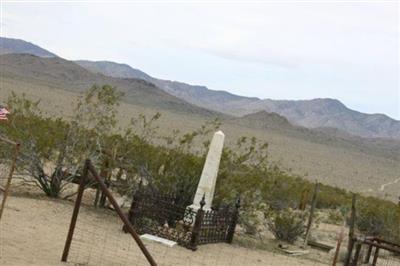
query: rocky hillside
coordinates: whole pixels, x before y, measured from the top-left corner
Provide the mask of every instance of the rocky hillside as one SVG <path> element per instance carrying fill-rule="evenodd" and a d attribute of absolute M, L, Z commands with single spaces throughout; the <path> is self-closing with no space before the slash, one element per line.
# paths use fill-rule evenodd
<path fill-rule="evenodd" d="M 49 58 L 45 58 L 27 54 L 6 54 L 0 56 L 0 64 L 2 79 L 4 81 L 12 80 L 14 82 L 29 84 L 30 86 L 35 84 L 50 87 L 77 92 L 83 92 L 95 84 L 108 84 L 116 87 L 125 94 L 123 98 L 125 102 L 157 109 L 162 110 L 169 110 L 180 113 L 186 113 L 207 116 L 216 116 L 216 112 L 211 111 L 191 104 L 168 94 L 151 83 L 141 79 L 129 78 L 115 78 L 91 72 L 73 62 L 57 57 Z"/>
<path fill-rule="evenodd" d="M 78 61 L 79 64 L 91 71 L 115 77 L 127 77 L 140 78 L 151 82 L 170 94 L 196 105 L 231 115 L 237 116 L 241 116 L 262 111 L 273 112 L 281 115 L 287 118 L 291 123 L 309 128 L 335 128 L 347 133 L 364 137 L 400 139 L 400 122 L 382 114 L 367 114 L 355 111 L 348 108 L 342 103 L 335 99 L 323 99 L 301 100 L 297 101 L 291 100 L 281 100 L 261 99 L 253 97 L 245 97 L 232 94 L 225 91 L 218 91 L 210 90 L 204 86 L 191 85 L 184 83 L 154 78 L 139 70 L 131 68 L 128 65 L 109 62 Z"/>
<path fill-rule="evenodd" d="M 287 118 L 290 123 L 304 127 L 321 129 L 326 128 L 337 129 L 341 132 L 369 138 L 387 138 L 400 139 L 400 122 L 382 114 L 367 114 L 351 110 L 338 100 L 332 99 L 316 99 L 295 101 L 291 100 L 277 100 L 238 96 L 225 91 L 210 90 L 204 86 L 191 85 L 176 81 L 165 80 L 154 78 L 140 70 L 133 68 L 126 64 L 121 64 L 108 61 L 89 61 L 81 60 L 75 62 L 73 69 L 78 71 L 74 73 L 71 69 L 64 73 L 57 73 L 65 79 L 75 83 L 82 82 L 85 86 L 89 83 L 83 81 L 94 73 L 87 81 L 92 82 L 95 75 L 95 80 L 103 81 L 112 78 L 114 83 L 124 83 L 123 87 L 130 86 L 128 79 L 135 79 L 134 83 L 138 84 L 137 79 L 148 81 L 147 85 L 153 88 L 157 87 L 171 95 L 183 100 L 179 104 L 188 105 L 188 103 L 198 106 L 203 113 L 207 109 L 239 117 L 246 115 L 263 111 L 271 113 L 276 113 Z M 21 40 L 0 37 L 0 54 L 31 54 L 40 57 L 56 57 L 56 55 L 34 44 Z M 56 67 L 46 76 L 51 80 L 58 68 Z M 177 99 L 171 101 L 167 100 L 170 109 Z M 77 64 L 89 71 L 84 72 L 82 68 L 78 70 L 76 64 Z M 70 68 L 73 63 L 69 62 Z M 127 89 L 128 94 L 132 91 Z M 32 65 L 27 64 L 28 68 Z"/>
<path fill-rule="evenodd" d="M 30 54 L 42 57 L 56 57 L 56 55 L 36 45 L 29 42 L 24 41 L 24 40 L 8 38 L 0 37 L 0 54 L 10 54 L 14 53 L 23 54 Z"/>

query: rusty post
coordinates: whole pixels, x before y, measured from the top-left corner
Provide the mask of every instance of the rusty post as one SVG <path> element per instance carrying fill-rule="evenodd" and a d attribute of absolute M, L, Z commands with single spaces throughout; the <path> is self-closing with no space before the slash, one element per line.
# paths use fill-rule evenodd
<path fill-rule="evenodd" d="M 240 202 L 240 198 L 238 197 L 235 205 L 235 209 L 233 214 L 232 215 L 232 220 L 228 228 L 227 239 L 227 243 L 231 244 L 233 240 L 233 238 L 235 231 L 236 226 L 238 221 L 239 215 Z"/>
<path fill-rule="evenodd" d="M 336 266 L 337 261 L 340 250 L 341 244 L 343 240 L 344 236 L 344 228 L 342 227 L 340 232 L 338 238 L 337 244 L 334 256 L 332 266 Z"/>
<path fill-rule="evenodd" d="M 189 245 L 191 250 L 192 249 L 194 252 L 197 248 L 197 246 L 200 234 L 202 221 L 203 221 L 204 213 L 205 212 L 203 209 L 203 208 L 205 204 L 205 194 L 204 194 L 200 202 L 200 209 L 198 209 L 196 214 L 195 221 L 192 231 L 191 239 Z"/>
<path fill-rule="evenodd" d="M 358 262 L 360 255 L 362 244 L 361 242 L 356 240 L 356 249 L 353 262 L 352 264 L 353 266 L 357 266 L 358 264 Z"/>
<path fill-rule="evenodd" d="M 304 211 L 307 203 L 308 199 L 309 190 L 307 189 L 303 189 L 300 200 L 299 204 L 298 209 Z"/>
<path fill-rule="evenodd" d="M 99 176 L 93 166 L 89 159 L 88 164 L 88 168 L 93 177 L 98 183 L 101 189 L 110 202 L 121 219 L 125 225 L 126 230 L 130 233 L 138 245 L 144 255 L 151 266 L 155 266 L 157 265 L 155 261 L 152 257 L 151 255 L 136 232 L 126 216 L 123 212 L 118 204 L 108 189 L 104 182 Z"/>
<path fill-rule="evenodd" d="M 311 206 L 310 213 L 307 226 L 306 232 L 304 240 L 304 247 L 306 248 L 308 244 L 308 241 L 312 224 L 313 223 L 314 211 L 316 206 L 318 190 L 319 190 L 319 185 L 318 180 L 315 184 L 314 192 L 313 194 Z"/>
<path fill-rule="evenodd" d="M 142 201 L 142 181 L 141 179 L 137 190 L 135 193 L 134 193 L 131 204 L 128 214 L 128 219 L 133 226 L 137 225 L 136 224 L 136 220 L 138 217 L 140 212 L 139 209 L 140 202 Z M 125 233 L 128 233 L 128 231 L 125 225 L 122 228 Z"/>
<path fill-rule="evenodd" d="M 366 256 L 364 260 L 365 265 L 367 262 L 368 264 L 371 256 L 373 246 L 371 245 L 369 245 L 368 248 Z"/>
<path fill-rule="evenodd" d="M 349 230 L 348 239 L 349 237 L 348 244 L 348 248 L 345 261 L 345 265 L 349 265 L 351 257 L 354 244 L 354 233 L 356 217 L 356 194 L 353 194 L 352 199 L 351 214 L 350 219 Z"/>
<path fill-rule="evenodd" d="M 75 203 L 73 212 L 67 237 L 64 248 L 61 261 L 66 262 L 67 262 L 69 252 L 74 232 L 78 215 L 82 199 L 83 194 L 85 187 L 85 182 L 87 181 L 88 177 L 88 168 L 90 161 L 86 159 L 83 171 L 79 185 L 77 197 Z"/>

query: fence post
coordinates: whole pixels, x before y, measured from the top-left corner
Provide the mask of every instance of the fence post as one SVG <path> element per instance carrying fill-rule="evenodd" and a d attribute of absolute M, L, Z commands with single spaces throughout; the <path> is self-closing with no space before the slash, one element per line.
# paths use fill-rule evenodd
<path fill-rule="evenodd" d="M 64 248 L 61 261 L 66 262 L 68 257 L 69 252 L 72 240 L 79 211 L 82 200 L 83 193 L 85 188 L 85 182 L 87 181 L 88 177 L 88 173 L 89 169 L 88 169 L 90 161 L 86 159 L 85 163 L 82 176 L 79 184 L 78 193 L 76 198 L 73 212 L 67 237 Z"/>
<path fill-rule="evenodd" d="M 204 213 L 203 206 L 204 208 L 205 202 L 205 194 L 204 194 L 200 202 L 200 209 L 198 209 L 196 214 L 194 226 L 193 226 L 191 238 L 190 243 L 190 250 L 191 248 L 194 252 L 197 248 L 198 242 L 200 234 L 202 221 L 203 221 Z"/>
<path fill-rule="evenodd" d="M 332 266 L 336 266 L 340 250 L 341 245 L 344 237 L 344 224 L 343 227 L 342 227 L 338 237 L 336 248 L 333 261 Z"/>
<path fill-rule="evenodd" d="M 140 212 L 139 207 L 140 203 L 138 202 L 142 201 L 142 181 L 141 179 L 138 188 L 138 190 L 134 193 L 131 204 L 128 214 L 128 219 L 133 226 L 135 227 L 136 225 L 136 220 L 139 215 Z M 125 233 L 128 233 L 126 226 L 124 224 L 123 228 L 122 228 Z"/>
<path fill-rule="evenodd" d="M 310 213 L 307 226 L 304 242 L 304 247 L 306 248 L 308 244 L 308 240 L 310 233 L 311 228 L 313 220 L 314 212 L 316 206 L 318 190 L 319 190 L 319 185 L 318 180 L 315 185 L 312 201 L 311 206 Z"/>
<path fill-rule="evenodd" d="M 372 250 L 372 248 L 374 246 L 371 245 L 369 245 L 366 256 L 364 261 L 365 265 L 367 262 L 368 264 L 371 256 Z"/>
<path fill-rule="evenodd" d="M 362 242 L 358 240 L 356 240 L 356 249 L 353 262 L 352 264 L 353 266 L 357 266 L 358 264 L 358 260 L 360 259 L 360 255 L 362 244 Z"/>
<path fill-rule="evenodd" d="M 303 189 L 300 200 L 299 204 L 298 209 L 304 211 L 306 206 L 307 200 L 308 202 L 308 198 L 309 190 L 307 189 Z"/>
<path fill-rule="evenodd" d="M 233 238 L 235 231 L 236 226 L 238 221 L 239 215 L 240 202 L 240 198 L 238 197 L 236 201 L 234 213 L 232 215 L 232 219 L 228 229 L 227 238 L 227 243 L 231 244 L 233 240 Z"/>
<path fill-rule="evenodd" d="M 3 196 L 0 208 L 0 219 L 1 219 L 3 211 L 5 207 L 5 203 L 7 199 L 8 195 L 10 191 L 11 182 L 13 177 L 14 171 L 16 167 L 16 163 L 20 147 L 20 145 L 19 143 L 15 143 L 14 151 L 11 164 L 10 170 L 7 177 L 6 185 L 5 185 L 3 193 L 4 193 Z"/>
<path fill-rule="evenodd" d="M 352 199 L 351 214 L 350 218 L 349 233 L 348 238 L 349 236 L 348 244 L 348 248 L 346 256 L 345 263 L 346 266 L 350 264 L 351 257 L 354 244 L 354 232 L 356 216 L 356 194 L 353 194 Z"/>

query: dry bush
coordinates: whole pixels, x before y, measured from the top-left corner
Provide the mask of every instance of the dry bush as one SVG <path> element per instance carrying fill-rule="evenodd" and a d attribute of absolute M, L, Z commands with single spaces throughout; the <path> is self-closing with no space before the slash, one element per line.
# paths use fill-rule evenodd
<path fill-rule="evenodd" d="M 276 213 L 267 223 L 270 230 L 278 240 L 282 240 L 287 242 L 292 243 L 305 232 L 305 217 L 304 213 L 292 210 L 291 208 L 286 210 L 282 210 Z"/>

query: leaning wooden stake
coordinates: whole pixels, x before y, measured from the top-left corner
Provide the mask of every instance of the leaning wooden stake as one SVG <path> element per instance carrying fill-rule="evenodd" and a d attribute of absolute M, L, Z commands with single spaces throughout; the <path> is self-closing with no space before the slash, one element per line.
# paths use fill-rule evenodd
<path fill-rule="evenodd" d="M 97 172 L 91 163 L 90 160 L 86 160 L 85 164 L 84 171 L 79 187 L 77 198 L 74 209 L 69 230 L 62 257 L 62 261 L 66 262 L 67 260 L 70 247 L 72 240 L 77 218 L 78 216 L 80 206 L 85 185 L 88 177 L 88 173 L 90 172 L 93 178 L 97 181 L 100 188 L 105 195 L 113 206 L 118 215 L 123 222 L 125 226 L 125 230 L 130 233 L 138 245 L 144 255 L 151 266 L 155 266 L 157 265 L 131 224 L 128 219 L 125 215 L 108 189 L 101 177 L 97 173 Z"/>
<path fill-rule="evenodd" d="M 19 143 L 16 143 L 6 139 L 0 137 L 0 141 L 1 140 L 10 144 L 15 145 L 14 150 L 13 156 L 12 158 L 11 167 L 7 177 L 6 185 L 5 185 L 3 193 L 4 193 L 3 196 L 0 208 L 0 219 L 1 219 L 5 205 L 6 201 L 10 191 L 11 183 L 14 172 L 16 165 L 16 161 L 18 156 L 20 145 Z"/>
<path fill-rule="evenodd" d="M 348 241 L 348 245 L 346 257 L 345 261 L 345 265 L 349 265 L 350 263 L 352 253 L 354 245 L 354 233 L 356 217 L 356 194 L 353 194 L 352 199 L 351 213 L 350 220 L 349 228 Z"/>
<path fill-rule="evenodd" d="M 320 183 L 316 182 L 314 190 L 314 194 L 313 194 L 311 206 L 310 213 L 306 230 L 306 232 L 304 240 L 304 247 L 306 248 L 308 244 L 308 241 L 313 221 L 315 206 L 316 208 L 317 196 L 319 188 L 319 184 Z"/>

